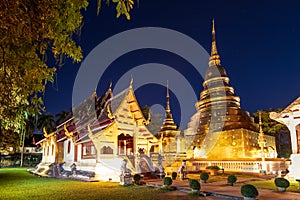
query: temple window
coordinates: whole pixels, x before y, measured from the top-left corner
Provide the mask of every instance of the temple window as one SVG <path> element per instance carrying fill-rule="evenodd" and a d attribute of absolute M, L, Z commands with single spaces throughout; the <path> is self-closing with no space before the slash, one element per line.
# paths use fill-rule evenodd
<path fill-rule="evenodd" d="M 70 154 L 71 146 L 71 141 L 68 141 L 68 144 L 67 153 Z"/>
<path fill-rule="evenodd" d="M 112 148 L 108 146 L 105 146 L 101 148 L 101 154 L 113 154 L 113 149 Z"/>
<path fill-rule="evenodd" d="M 52 155 L 54 155 L 54 145 L 52 143 Z"/>
<path fill-rule="evenodd" d="M 83 159 L 96 158 L 96 150 L 94 144 L 92 142 L 89 142 L 82 144 L 82 157 Z"/>

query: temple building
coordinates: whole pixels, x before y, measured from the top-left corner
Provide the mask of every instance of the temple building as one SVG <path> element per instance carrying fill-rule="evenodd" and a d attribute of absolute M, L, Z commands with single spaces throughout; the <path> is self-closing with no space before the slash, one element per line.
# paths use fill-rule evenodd
<path fill-rule="evenodd" d="M 240 98 L 234 93 L 234 89 L 230 84 L 225 68 L 221 64 L 221 60 L 217 48 L 214 23 L 213 21 L 212 30 L 212 40 L 211 53 L 208 64 L 209 66 L 206 72 L 203 84 L 203 90 L 200 94 L 200 99 L 196 104 L 197 112 L 192 116 L 187 128 L 184 133 L 187 145 L 190 145 L 187 151 L 190 158 L 204 158 L 217 160 L 228 159 L 261 157 L 262 153 L 258 141 L 257 125 L 254 122 L 253 118 L 250 117 L 249 113 L 240 108 Z M 268 156 L 273 157 L 276 152 L 275 138 L 271 136 L 266 136 L 266 149 L 273 149 L 271 154 Z"/>
<path fill-rule="evenodd" d="M 116 95 L 112 95 L 111 86 L 104 95 L 98 98 L 96 92 L 90 97 L 73 109 L 73 117 L 57 127 L 57 130 L 51 133 L 44 132 L 45 138 L 39 142 L 43 148 L 43 156 L 42 161 L 34 173 L 41 174 L 47 174 L 50 169 L 53 164 L 63 164 L 66 171 L 72 171 L 72 165 L 81 176 L 90 176 L 97 180 L 107 180 L 120 181 L 120 167 L 124 159 L 127 160 L 127 166 L 133 173 L 154 172 L 156 169 L 150 158 L 150 152 L 158 152 L 159 144 L 158 140 L 146 127 L 150 119 L 145 119 L 135 96 L 131 81 L 129 87 Z M 52 174 L 59 173 L 54 171 Z"/>
<path fill-rule="evenodd" d="M 295 154 L 299 154 L 300 152 L 300 97 L 297 98 L 297 99 L 288 106 L 281 112 L 280 113 L 272 112 L 270 114 L 270 118 L 277 121 L 278 122 L 283 124 L 286 125 L 290 132 L 291 138 L 292 153 Z"/>
<path fill-rule="evenodd" d="M 299 171 L 300 165 L 300 97 L 297 98 L 297 99 L 288 106 L 282 111 L 280 113 L 272 112 L 270 114 L 270 118 L 285 125 L 286 125 L 290 132 L 291 141 L 292 153 L 290 158 L 291 160 L 291 166 L 288 168 L 289 172 L 286 178 L 290 179 L 299 180 L 300 180 L 300 169 Z"/>

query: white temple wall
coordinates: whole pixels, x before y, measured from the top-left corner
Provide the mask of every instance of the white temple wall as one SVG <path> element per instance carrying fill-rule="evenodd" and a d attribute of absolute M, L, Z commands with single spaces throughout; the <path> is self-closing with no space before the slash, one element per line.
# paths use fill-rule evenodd
<path fill-rule="evenodd" d="M 75 145 L 72 139 L 70 138 L 64 141 L 64 162 L 69 163 L 73 163 L 74 161 Z"/>
<path fill-rule="evenodd" d="M 43 155 L 42 162 L 47 163 L 54 163 L 56 158 L 56 156 L 57 146 L 54 138 L 48 138 L 47 140 L 43 142 Z"/>

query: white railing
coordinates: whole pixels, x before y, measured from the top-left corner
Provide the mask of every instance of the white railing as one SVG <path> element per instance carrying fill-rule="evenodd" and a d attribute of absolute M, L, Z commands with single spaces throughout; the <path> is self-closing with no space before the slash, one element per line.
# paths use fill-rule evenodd
<path fill-rule="evenodd" d="M 188 160 L 189 164 L 187 166 L 187 170 L 190 171 L 198 171 L 205 170 L 207 166 L 218 166 L 222 167 L 225 171 L 240 172 L 259 173 L 262 169 L 266 171 L 266 173 L 273 173 L 286 170 L 285 160 L 280 160 L 276 159 L 278 160 L 266 161 L 265 162 L 254 160 L 256 161 L 246 161 L 248 160 L 242 161 L 210 161 L 192 160 Z"/>

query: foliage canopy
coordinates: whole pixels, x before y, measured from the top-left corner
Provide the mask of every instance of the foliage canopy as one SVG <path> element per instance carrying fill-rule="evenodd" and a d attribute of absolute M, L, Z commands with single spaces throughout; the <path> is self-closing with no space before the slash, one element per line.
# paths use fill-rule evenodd
<path fill-rule="evenodd" d="M 69 58 L 75 62 L 80 62 L 82 58 L 82 49 L 76 42 L 76 33 L 81 30 L 83 17 L 81 12 L 87 8 L 88 4 L 88 0 L 66 0 L 62 1 L 58 0 L 0 0 L 0 90 L 2 94 L 0 97 L 0 128 L 19 132 L 21 128 L 25 126 L 25 121 L 28 115 L 35 115 L 44 110 L 42 97 L 45 87 L 48 82 L 53 82 L 57 66 L 62 63 L 64 58 Z M 118 17 L 123 14 L 130 20 L 129 12 L 133 7 L 134 3 L 133 0 L 112 0 L 115 3 Z M 98 0 L 98 11 L 99 13 L 102 1 Z M 111 0 L 105 0 L 108 4 Z M 50 62 L 54 59 L 57 62 Z"/>

